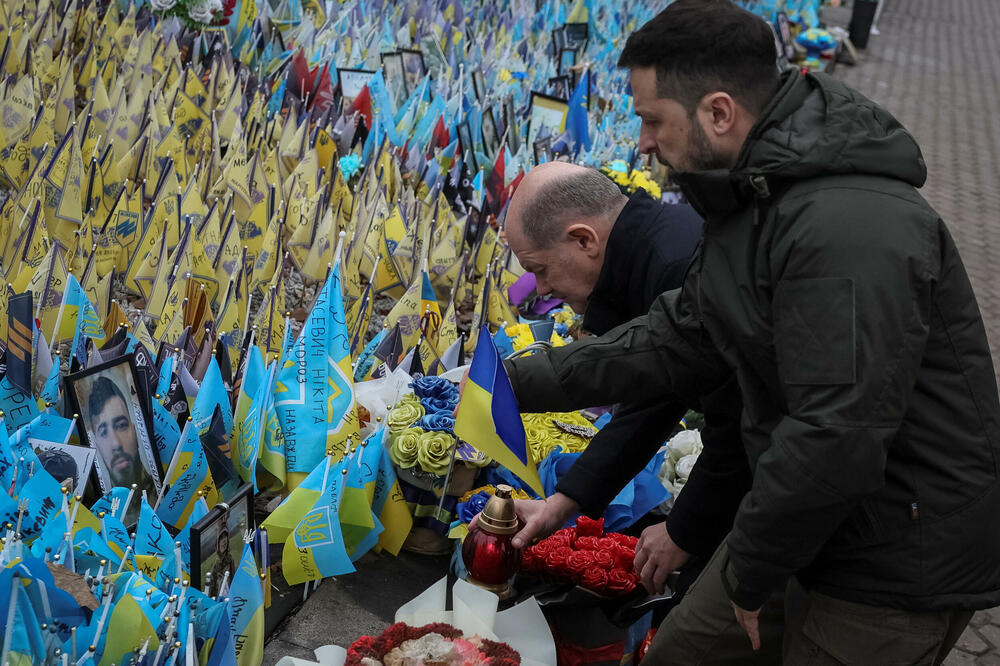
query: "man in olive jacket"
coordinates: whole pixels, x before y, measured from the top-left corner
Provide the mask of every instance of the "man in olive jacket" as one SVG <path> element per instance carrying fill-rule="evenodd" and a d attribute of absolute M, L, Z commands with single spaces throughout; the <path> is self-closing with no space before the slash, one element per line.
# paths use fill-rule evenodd
<path fill-rule="evenodd" d="M 724 0 L 678 0 L 630 37 L 618 64 L 629 68 L 636 112 L 642 119 L 640 147 L 669 165 L 688 199 L 705 219 L 702 247 L 681 289 L 660 296 L 648 314 L 593 340 L 506 363 L 522 411 L 564 410 L 618 401 L 659 401 L 707 393 L 735 374 L 743 397 L 743 442 L 754 476 L 710 581 L 697 581 L 681 606 L 719 589 L 757 649 L 757 610 L 793 576 L 809 591 L 806 608 L 788 616 L 784 641 L 786 663 L 941 663 L 974 610 L 1000 605 L 1000 485 L 997 480 L 1000 404 L 983 322 L 964 267 L 944 222 L 916 191 L 927 174 L 917 143 L 889 113 L 839 82 L 823 75 L 776 74 L 773 36 L 765 23 Z M 559 494 L 542 502 L 518 505 L 526 524 L 523 539 L 546 531 L 573 507 Z M 657 637 L 649 652 L 651 663 L 673 663 L 666 638 Z"/>

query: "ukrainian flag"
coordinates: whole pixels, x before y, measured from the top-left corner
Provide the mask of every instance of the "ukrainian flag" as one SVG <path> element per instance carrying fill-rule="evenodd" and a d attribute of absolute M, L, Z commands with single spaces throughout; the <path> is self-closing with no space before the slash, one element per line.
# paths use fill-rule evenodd
<path fill-rule="evenodd" d="M 250 544 L 246 542 L 239 566 L 230 588 L 231 630 L 238 666 L 260 665 L 263 660 L 263 648 L 265 632 L 263 591 L 255 558 Z"/>
<path fill-rule="evenodd" d="M 479 336 L 466 384 L 458 406 L 454 430 L 456 435 L 512 472 L 531 487 L 539 496 L 544 497 L 545 493 L 536 468 L 529 454 L 525 433 L 514 393 L 502 364 L 502 360 L 487 329 L 484 325 Z"/>

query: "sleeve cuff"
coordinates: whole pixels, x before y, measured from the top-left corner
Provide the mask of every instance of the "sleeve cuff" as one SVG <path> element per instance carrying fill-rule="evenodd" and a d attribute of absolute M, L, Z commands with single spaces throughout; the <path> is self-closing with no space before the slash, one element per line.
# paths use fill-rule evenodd
<path fill-rule="evenodd" d="M 744 610 L 751 611 L 759 610 L 771 595 L 771 591 L 755 588 L 739 581 L 735 573 L 732 563 L 727 554 L 725 565 L 721 570 L 722 583 L 727 595 L 732 602 Z"/>

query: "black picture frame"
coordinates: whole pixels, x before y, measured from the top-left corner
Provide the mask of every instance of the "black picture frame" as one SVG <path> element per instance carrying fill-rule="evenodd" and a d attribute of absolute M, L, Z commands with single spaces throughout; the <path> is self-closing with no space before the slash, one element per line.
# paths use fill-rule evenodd
<path fill-rule="evenodd" d="M 341 88 L 343 99 L 352 101 L 361 91 L 375 72 L 371 70 L 348 68 L 337 68 L 338 78 L 338 82 Z"/>
<path fill-rule="evenodd" d="M 386 85 L 389 90 L 397 109 L 399 109 L 401 104 L 405 101 L 409 93 L 407 92 L 406 85 L 402 54 L 397 51 L 380 53 L 380 58 Z"/>
<path fill-rule="evenodd" d="M 527 126 L 526 140 L 531 143 L 534 151 L 536 140 L 539 129 L 538 122 L 533 122 L 537 116 L 536 107 L 536 102 L 545 102 L 545 104 L 538 104 L 537 107 L 546 107 L 551 111 L 555 112 L 561 108 L 564 120 L 569 108 L 567 100 L 542 93 L 536 91 L 532 91 L 530 98 L 528 128 Z M 558 128 L 551 135 L 554 136 L 558 135 Z M 551 139 L 547 147 L 551 149 Z"/>
<path fill-rule="evenodd" d="M 404 77 L 407 95 L 411 95 L 419 85 L 421 81 L 427 73 L 427 69 L 422 51 L 418 49 L 400 49 L 399 52 L 402 58 Z"/>
<path fill-rule="evenodd" d="M 162 488 L 162 463 L 151 436 L 152 429 L 151 406 L 143 403 L 143 394 L 133 352 L 66 376 L 66 391 L 71 407 L 79 417 L 77 429 L 84 444 L 94 449 L 96 453 L 94 467 L 101 492 L 106 493 L 116 486 L 128 486 L 135 482 L 138 492 L 146 491 L 152 497 L 157 496 Z M 97 400 L 103 399 L 100 412 L 93 414 L 91 398 L 97 382 L 101 383 Z M 126 464 L 131 455 L 131 468 L 119 473 L 112 469 L 116 458 L 124 458 Z M 123 449 L 133 446 L 129 440 L 134 437 L 135 453 Z M 114 404 L 116 397 L 124 403 L 123 409 Z M 133 502 L 137 519 L 139 503 Z M 108 411 L 107 420 L 100 419 Z M 131 516 L 126 516 L 126 526 Z"/>
<path fill-rule="evenodd" d="M 552 55 L 554 58 L 559 56 L 561 50 L 566 47 L 566 36 L 564 27 L 560 27 L 552 30 L 551 33 L 552 38 L 551 41 L 553 50 Z"/>
<path fill-rule="evenodd" d="M 517 153 L 520 146 L 520 139 L 517 116 L 514 109 L 513 95 L 508 95 L 504 98 L 503 107 L 504 123 L 507 140 L 508 149 L 513 153 Z"/>
<path fill-rule="evenodd" d="M 552 161 L 552 148 L 553 137 L 550 135 L 533 142 L 532 147 L 535 166 L 542 163 L 542 157 L 544 156 L 546 161 Z"/>
<path fill-rule="evenodd" d="M 484 145 L 490 153 L 495 154 L 499 150 L 500 142 L 500 136 L 497 129 L 496 121 L 491 107 L 487 107 L 483 109 L 481 131 Z"/>
<path fill-rule="evenodd" d="M 242 555 L 245 531 L 255 529 L 254 520 L 252 483 L 246 483 L 233 495 L 229 502 L 221 502 L 214 507 L 189 530 L 191 560 L 189 569 L 191 576 L 192 584 L 214 596 L 218 594 L 222 572 L 227 571 L 231 572 L 227 584 L 231 584 Z M 218 543 L 224 524 L 227 538 L 229 560 L 221 563 L 218 558 Z M 219 574 L 219 579 L 213 574 L 210 589 L 206 589 L 204 585 L 205 573 L 213 572 Z M 210 548 L 213 543 L 217 545 L 214 551 Z"/>
<path fill-rule="evenodd" d="M 472 80 L 474 95 L 479 102 L 484 102 L 486 95 L 485 77 L 480 67 L 476 67 L 472 72 L 471 76 Z"/>
<path fill-rule="evenodd" d="M 472 140 L 472 136 L 471 129 L 468 122 L 468 119 L 464 119 L 457 127 L 459 137 L 460 149 L 463 154 L 475 155 L 475 146 Z M 475 169 L 475 165 L 473 163 L 473 169 Z"/>
<path fill-rule="evenodd" d="M 548 84 L 551 90 L 550 97 L 562 99 L 567 102 L 571 93 L 570 84 L 570 77 L 567 75 L 562 75 L 560 76 L 552 77 L 548 79 Z"/>
<path fill-rule="evenodd" d="M 582 23 L 574 22 L 572 23 L 566 23 L 564 27 L 565 33 L 565 46 L 574 48 L 581 47 L 585 50 L 589 37 L 589 30 L 588 23 Z"/>

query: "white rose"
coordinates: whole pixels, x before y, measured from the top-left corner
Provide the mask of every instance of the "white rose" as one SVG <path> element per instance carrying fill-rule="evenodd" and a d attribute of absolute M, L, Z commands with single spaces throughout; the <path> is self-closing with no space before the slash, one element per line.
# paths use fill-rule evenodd
<path fill-rule="evenodd" d="M 212 13 L 211 0 L 205 0 L 205 1 L 193 3 L 188 8 L 188 14 L 191 20 L 201 23 L 206 24 L 210 23 L 212 19 Z"/>
<path fill-rule="evenodd" d="M 151 3 L 154 10 L 161 11 L 165 11 L 171 9 L 176 4 L 177 0 L 151 0 Z"/>

